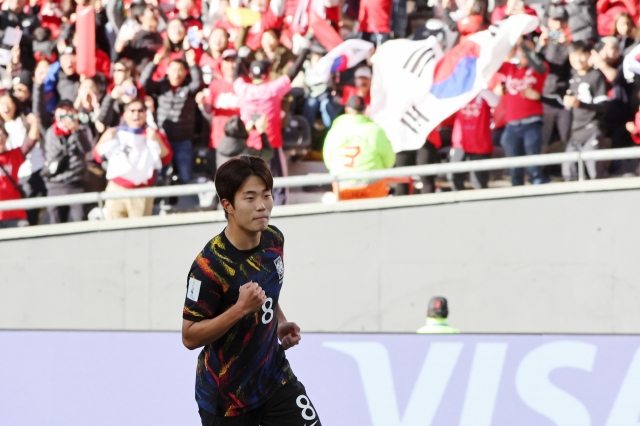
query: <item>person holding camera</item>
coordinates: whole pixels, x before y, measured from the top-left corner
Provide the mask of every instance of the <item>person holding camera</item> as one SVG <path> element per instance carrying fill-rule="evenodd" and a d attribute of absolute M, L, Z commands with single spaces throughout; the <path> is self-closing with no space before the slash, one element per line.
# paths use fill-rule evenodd
<path fill-rule="evenodd" d="M 567 90 L 571 73 L 571 66 L 569 62 L 568 47 L 571 41 L 567 34 L 568 24 L 568 14 L 562 6 L 552 6 L 548 12 L 547 25 L 542 28 L 538 43 L 538 49 L 539 53 L 549 66 L 549 72 L 542 92 L 544 97 L 561 99 Z M 560 138 L 566 145 L 570 135 L 572 111 L 557 105 L 543 104 L 543 125 L 542 152 L 553 142 L 554 128 L 556 128 Z"/>
<path fill-rule="evenodd" d="M 85 183 L 87 176 L 87 164 L 86 155 L 92 148 L 86 132 L 78 123 L 78 113 L 71 101 L 63 100 L 57 106 L 54 112 L 54 123 L 47 131 L 45 137 L 45 166 L 42 173 L 47 187 L 48 196 L 76 194 L 85 192 Z M 57 206 L 47 208 L 51 223 L 64 223 L 84 220 L 85 216 L 84 208 L 82 204 L 67 206 Z"/>

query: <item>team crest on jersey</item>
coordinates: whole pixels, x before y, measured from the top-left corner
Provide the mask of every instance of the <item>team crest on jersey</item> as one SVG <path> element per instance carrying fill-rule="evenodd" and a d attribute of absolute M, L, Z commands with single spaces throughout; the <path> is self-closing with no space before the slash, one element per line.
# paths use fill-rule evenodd
<path fill-rule="evenodd" d="M 284 265 L 283 261 L 279 255 L 274 261 L 275 266 L 279 276 L 280 281 L 282 281 L 284 276 Z"/>

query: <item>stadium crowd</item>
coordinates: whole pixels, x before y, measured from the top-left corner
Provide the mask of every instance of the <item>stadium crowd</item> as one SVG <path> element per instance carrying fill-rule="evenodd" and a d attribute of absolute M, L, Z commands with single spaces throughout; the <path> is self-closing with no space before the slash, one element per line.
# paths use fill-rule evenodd
<path fill-rule="evenodd" d="M 106 4 L 98 0 L 4 0 L 0 13 L 0 200 L 103 191 L 125 191 L 132 188 L 211 181 L 217 165 L 242 152 L 261 156 L 269 163 L 274 176 L 286 176 L 291 155 L 322 159 L 333 174 L 420 164 L 490 158 L 499 146 L 507 156 L 626 147 L 640 142 L 639 84 L 623 74 L 622 60 L 640 41 L 637 25 L 640 14 L 639 0 L 571 0 L 529 5 L 520 0 L 495 1 L 479 0 L 244 0 L 109 0 Z M 516 46 L 489 85 L 479 96 L 439 126 L 418 150 L 395 152 L 381 127 L 370 119 L 372 69 L 371 58 L 378 46 L 394 38 L 421 40 L 435 35 L 445 52 L 467 37 L 515 14 L 530 14 L 540 17 L 540 27 Z M 369 41 L 373 48 L 358 66 L 335 69 L 323 82 L 311 77 L 316 66 L 330 50 L 351 37 Z M 153 200 L 134 199 L 107 202 L 107 218 L 136 217 L 152 214 Z M 341 199 L 385 196 L 390 192 L 386 182 L 356 182 L 341 189 Z M 0 212 L 0 228 L 40 224 L 41 210 Z M 48 221 L 55 223 L 86 219 L 86 205 L 48 208 Z M 511 185 L 524 185 L 526 173 L 531 184 L 545 183 L 550 177 L 539 167 L 511 170 Z M 585 164 L 590 178 L 601 178 L 617 171 L 617 163 Z M 476 172 L 470 179 L 475 188 L 488 187 L 489 172 Z M 564 164 L 561 175 L 566 180 L 578 179 L 577 165 Z M 395 196 L 413 193 L 413 184 L 402 181 L 393 187 Z M 425 194 L 437 190 L 433 177 L 423 177 L 419 191 Z M 453 190 L 465 189 L 465 175 L 448 176 Z M 287 192 L 279 189 L 274 195 L 277 204 L 287 203 Z"/>

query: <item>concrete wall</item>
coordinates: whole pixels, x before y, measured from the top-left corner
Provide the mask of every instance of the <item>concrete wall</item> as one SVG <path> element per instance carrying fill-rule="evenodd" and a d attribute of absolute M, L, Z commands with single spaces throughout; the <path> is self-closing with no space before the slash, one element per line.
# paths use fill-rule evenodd
<path fill-rule="evenodd" d="M 413 331 L 422 325 L 427 301 L 432 295 L 444 295 L 450 300 L 450 324 L 470 332 L 640 333 L 640 265 L 638 261 L 640 196 L 639 190 L 631 190 L 492 200 L 274 218 L 272 222 L 286 234 L 285 257 L 286 268 L 285 287 L 281 301 L 285 313 L 306 331 Z M 1 241 L 0 253 L 0 329 L 36 329 L 179 330 L 187 271 L 196 254 L 213 235 L 223 230 L 224 222 L 206 223 L 106 231 Z"/>

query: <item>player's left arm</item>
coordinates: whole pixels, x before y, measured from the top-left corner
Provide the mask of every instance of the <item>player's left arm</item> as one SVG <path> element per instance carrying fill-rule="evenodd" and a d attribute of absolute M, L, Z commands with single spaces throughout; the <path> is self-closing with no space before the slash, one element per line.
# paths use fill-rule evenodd
<path fill-rule="evenodd" d="M 301 339 L 300 330 L 299 326 L 293 322 L 288 322 L 280 306 L 278 305 L 277 313 L 278 317 L 278 336 L 284 349 L 286 350 L 296 345 L 298 345 Z"/>

